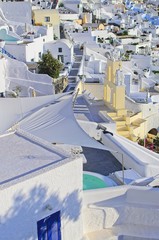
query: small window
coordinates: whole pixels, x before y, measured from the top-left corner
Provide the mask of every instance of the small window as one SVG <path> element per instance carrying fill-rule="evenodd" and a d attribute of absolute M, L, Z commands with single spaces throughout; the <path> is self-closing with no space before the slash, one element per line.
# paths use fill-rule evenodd
<path fill-rule="evenodd" d="M 62 48 L 58 48 L 58 52 L 62 52 Z"/>
<path fill-rule="evenodd" d="M 50 17 L 45 17 L 45 22 L 50 22 Z"/>
<path fill-rule="evenodd" d="M 31 62 L 34 62 L 34 58 L 33 59 L 32 57 Z"/>
<path fill-rule="evenodd" d="M 40 51 L 38 54 L 39 58 L 41 58 L 42 57 L 42 53 Z"/>

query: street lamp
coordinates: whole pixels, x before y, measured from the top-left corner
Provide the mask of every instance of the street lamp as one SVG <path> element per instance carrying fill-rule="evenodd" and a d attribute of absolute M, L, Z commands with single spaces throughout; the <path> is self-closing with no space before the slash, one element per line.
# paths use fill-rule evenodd
<path fill-rule="evenodd" d="M 113 133 L 109 131 L 107 131 L 107 128 L 101 124 L 100 123 L 97 125 L 97 129 L 99 129 L 103 130 L 103 134 L 107 134 L 107 133 L 113 136 Z"/>

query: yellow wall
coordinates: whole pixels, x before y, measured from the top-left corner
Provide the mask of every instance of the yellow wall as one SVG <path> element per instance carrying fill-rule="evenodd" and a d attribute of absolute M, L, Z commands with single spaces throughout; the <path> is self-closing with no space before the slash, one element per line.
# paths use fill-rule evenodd
<path fill-rule="evenodd" d="M 40 24 L 45 25 L 55 26 L 60 24 L 60 19 L 58 11 L 53 9 L 49 10 L 51 9 L 36 9 L 38 10 L 33 10 L 33 18 L 35 26 L 36 24 Z M 45 17 L 50 17 L 50 21 L 48 22 L 45 21 Z"/>
<path fill-rule="evenodd" d="M 142 119 L 142 112 L 138 112 L 138 113 L 130 117 L 130 123 L 131 123 L 138 120 L 139 118 Z"/>
<path fill-rule="evenodd" d="M 115 102 L 114 100 L 115 104 L 114 105 L 115 109 L 118 109 L 116 110 L 121 109 L 125 109 L 125 87 L 121 86 L 118 86 L 116 89 L 115 94 L 114 92 L 115 98 Z"/>
<path fill-rule="evenodd" d="M 98 28 L 96 29 L 100 30 L 104 30 L 105 28 L 106 27 L 102 24 L 99 24 Z"/>
<path fill-rule="evenodd" d="M 81 25 L 82 25 L 83 21 L 82 23 L 82 19 L 79 19 L 75 20 L 75 22 Z"/>
<path fill-rule="evenodd" d="M 117 81 L 117 70 L 120 70 L 121 65 L 121 61 L 116 61 L 108 60 L 106 72 L 107 77 L 106 77 L 104 85 L 104 101 L 107 106 L 113 111 L 109 113 L 107 113 L 112 119 L 112 120 L 116 122 L 117 132 L 121 135 L 130 139 L 134 141 L 137 141 L 138 137 L 143 138 L 145 138 L 144 137 L 146 133 L 146 122 L 142 117 L 142 112 L 140 112 L 132 116 L 127 115 L 127 111 L 125 108 L 125 86 L 119 84 L 123 84 Z M 119 74 L 120 76 L 120 71 Z"/>
<path fill-rule="evenodd" d="M 117 70 L 119 70 L 121 66 L 121 61 L 116 61 L 108 60 L 107 65 L 107 77 L 104 84 L 104 98 L 105 104 L 109 106 L 111 108 L 116 111 L 123 109 L 125 109 L 125 86 L 123 85 L 118 85 L 116 82 L 116 74 Z"/>
<path fill-rule="evenodd" d="M 86 93 L 90 93 L 96 98 L 99 100 L 103 100 L 103 84 L 97 83 L 85 83 L 81 81 L 79 81 L 77 86 L 75 87 L 78 88 L 79 88 L 79 94 Z"/>
<path fill-rule="evenodd" d="M 83 24 L 88 23 L 88 22 L 86 14 L 84 14 L 82 21 Z"/>
<path fill-rule="evenodd" d="M 116 61 L 108 60 L 107 65 L 107 80 L 112 82 L 115 83 L 116 71 L 121 68 L 122 64 L 122 62 L 120 61 Z"/>

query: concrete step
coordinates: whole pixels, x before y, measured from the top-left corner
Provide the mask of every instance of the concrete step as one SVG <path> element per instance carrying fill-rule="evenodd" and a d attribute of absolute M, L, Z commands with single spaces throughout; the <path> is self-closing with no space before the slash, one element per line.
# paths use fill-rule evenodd
<path fill-rule="evenodd" d="M 81 62 L 82 58 L 82 56 L 75 56 L 75 62 Z"/>
<path fill-rule="evenodd" d="M 72 77 L 73 78 L 68 78 L 68 83 L 76 83 L 76 78 Z"/>
<path fill-rule="evenodd" d="M 79 68 L 80 67 L 80 63 L 79 62 L 75 62 L 72 67 L 73 68 Z"/>
<path fill-rule="evenodd" d="M 78 72 L 77 68 L 76 70 L 71 70 L 69 74 L 69 78 L 71 76 L 77 76 Z"/>
<path fill-rule="evenodd" d="M 111 112 L 107 114 L 112 118 L 117 117 L 117 113 L 115 112 Z"/>
<path fill-rule="evenodd" d="M 81 50 L 78 48 L 74 48 L 74 54 L 79 55 L 83 55 L 83 50 Z"/>
<path fill-rule="evenodd" d="M 118 134 L 127 138 L 130 138 L 130 134 L 129 131 L 118 131 L 117 129 L 117 132 Z"/>
<path fill-rule="evenodd" d="M 113 120 L 118 121 L 124 121 L 124 118 L 123 117 L 115 116 L 113 117 L 112 115 Z"/>
<path fill-rule="evenodd" d="M 122 126 L 124 127 L 126 123 L 125 121 L 115 121 L 116 123 L 117 129 L 119 125 L 119 127 Z M 113 120 L 114 120 L 114 119 L 113 118 Z"/>
<path fill-rule="evenodd" d="M 128 131 L 128 128 L 125 126 L 119 126 L 118 128 L 117 126 L 117 131 Z"/>

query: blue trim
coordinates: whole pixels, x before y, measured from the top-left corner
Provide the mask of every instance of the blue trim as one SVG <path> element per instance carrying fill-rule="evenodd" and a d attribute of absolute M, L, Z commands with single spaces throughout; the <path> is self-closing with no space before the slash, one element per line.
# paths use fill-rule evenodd
<path fill-rule="evenodd" d="M 38 232 L 38 240 L 61 240 L 61 220 L 60 211 L 59 211 L 55 213 L 50 215 L 43 219 L 37 222 Z"/>
<path fill-rule="evenodd" d="M 5 54 L 9 57 L 13 59 L 17 59 L 15 57 L 8 52 L 3 48 L 0 47 L 0 52 L 3 54 Z"/>

